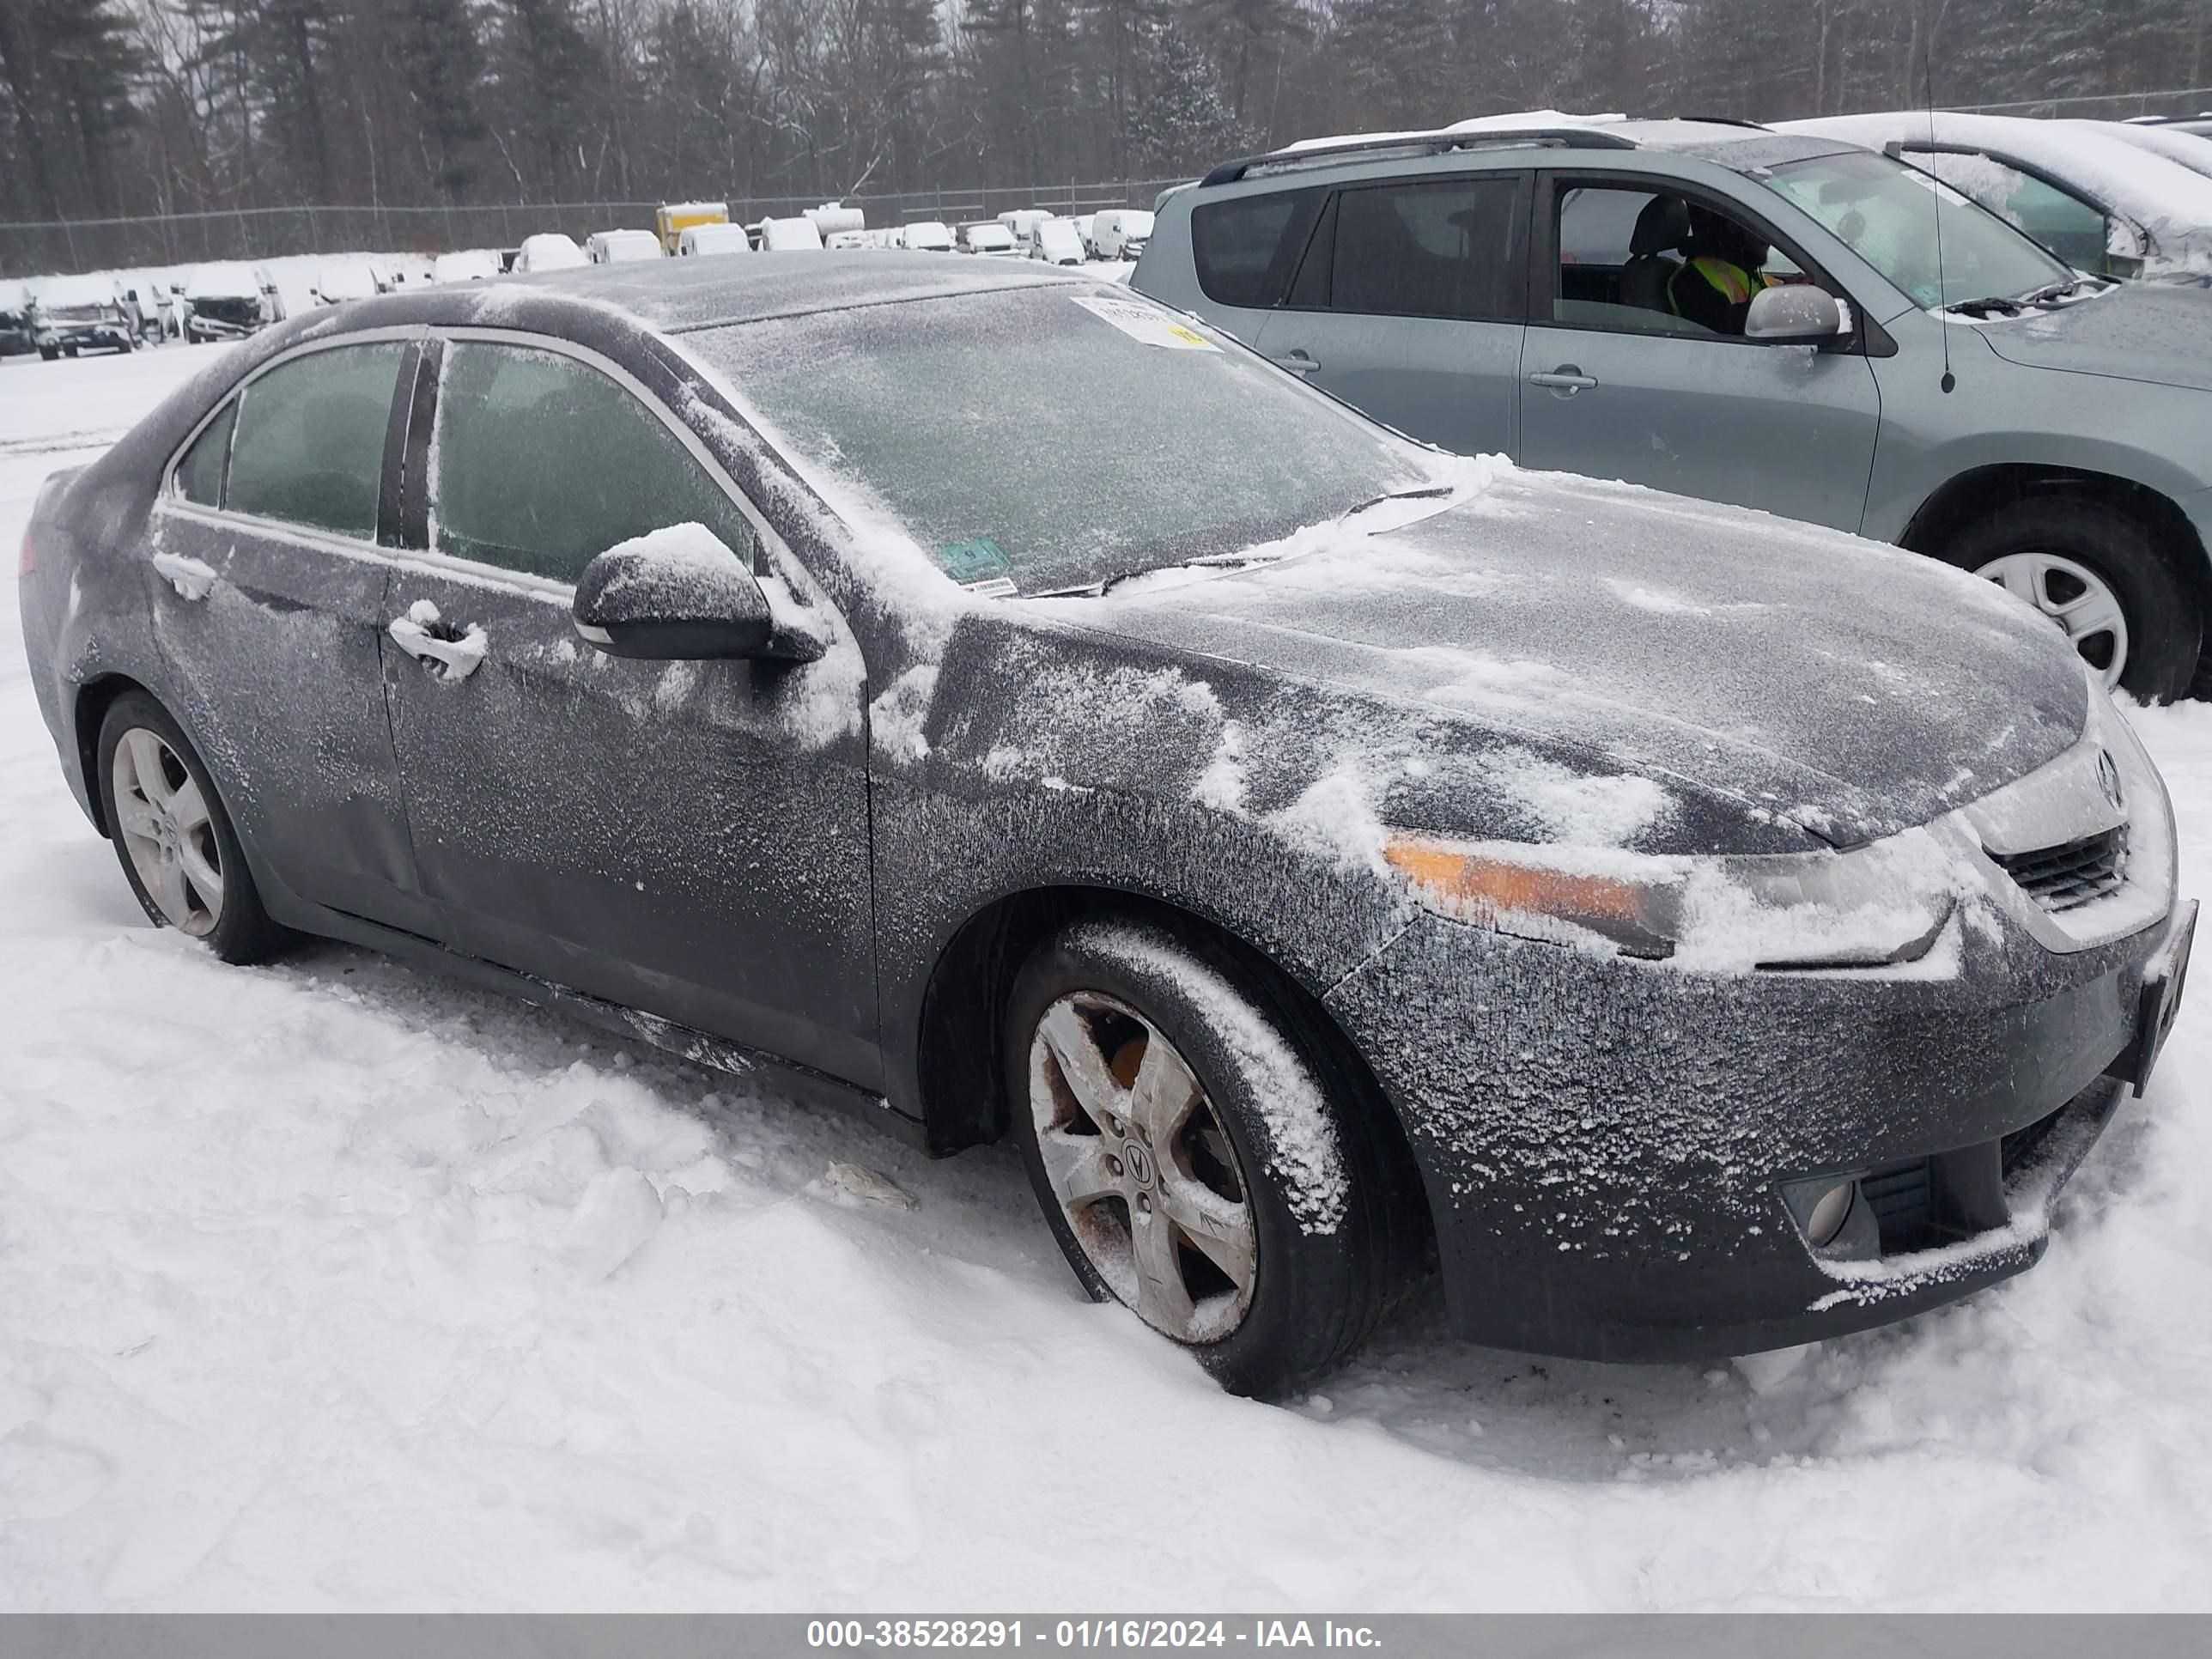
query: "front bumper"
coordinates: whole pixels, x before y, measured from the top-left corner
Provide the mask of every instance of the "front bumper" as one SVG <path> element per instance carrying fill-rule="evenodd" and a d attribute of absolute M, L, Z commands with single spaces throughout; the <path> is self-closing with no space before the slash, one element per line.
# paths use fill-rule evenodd
<path fill-rule="evenodd" d="M 2051 1202 L 2114 1112 L 2136 1055 L 2146 985 L 2181 945 L 2191 905 L 2126 940 L 2059 957 L 2019 937 L 1979 945 L 1962 937 L 1963 971 L 1948 979 L 1836 972 L 1694 975 L 1626 957 L 1601 958 L 1425 915 L 1325 999 L 1370 1062 L 1407 1127 L 1429 1196 L 1449 1305 L 1462 1334 L 1495 1346 L 1606 1360 L 1686 1359 L 1783 1346 L 1887 1322 L 1952 1300 L 2032 1266 L 2046 1245 Z M 1863 1200 L 1884 1208 L 1881 1255 L 1871 1260 L 1826 1261 L 1810 1246 L 1781 1198 L 1782 1183 L 1836 1172 L 1866 1172 Z M 1441 1041 L 1436 1015 L 1442 987 L 1481 987 Z"/>
<path fill-rule="evenodd" d="M 131 330 L 123 323 L 101 322 L 68 325 L 40 330 L 37 340 L 40 350 L 91 349 L 127 350 L 136 343 Z"/>

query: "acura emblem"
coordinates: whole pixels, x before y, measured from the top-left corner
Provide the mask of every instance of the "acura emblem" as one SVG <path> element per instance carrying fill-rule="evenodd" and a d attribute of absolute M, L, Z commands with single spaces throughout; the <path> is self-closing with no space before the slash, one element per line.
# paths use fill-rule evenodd
<path fill-rule="evenodd" d="M 2108 750 L 2100 750 L 2097 766 L 2098 781 L 2106 799 L 2116 810 L 2123 805 L 2123 791 L 2117 766 Z"/>

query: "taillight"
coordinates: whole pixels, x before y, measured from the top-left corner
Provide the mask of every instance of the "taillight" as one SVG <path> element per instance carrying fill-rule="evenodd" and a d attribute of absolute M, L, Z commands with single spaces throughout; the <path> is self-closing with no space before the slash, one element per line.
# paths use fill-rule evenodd
<path fill-rule="evenodd" d="M 29 575 L 34 571 L 36 565 L 34 542 L 31 528 L 26 527 L 19 558 L 19 578 Z"/>

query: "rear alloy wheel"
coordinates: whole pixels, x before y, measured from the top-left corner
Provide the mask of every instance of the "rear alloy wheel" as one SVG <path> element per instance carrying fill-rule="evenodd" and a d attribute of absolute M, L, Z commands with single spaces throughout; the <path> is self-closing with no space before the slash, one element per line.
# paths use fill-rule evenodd
<path fill-rule="evenodd" d="M 1094 1298 L 1120 1301 L 1155 1330 L 1191 1350 L 1226 1389 L 1274 1395 L 1339 1363 L 1358 1346 L 1418 1266 L 1424 1212 L 1374 1115 L 1389 1110 L 1354 1079 L 1290 994 L 1216 945 L 1140 921 L 1103 917 L 1075 922 L 1042 945 L 1018 975 L 1007 1007 L 1003 1060 L 1014 1130 L 1047 1222 L 1079 1279 Z"/>
<path fill-rule="evenodd" d="M 286 935 L 265 914 L 223 804 L 198 755 L 167 712 L 143 693 L 130 692 L 115 700 L 102 723 L 98 748 L 101 804 L 127 880 L 150 920 L 207 942 L 224 960 L 243 963 L 264 960 L 281 948 Z"/>
<path fill-rule="evenodd" d="M 2118 506 L 2080 495 L 2049 495 L 2021 497 L 1970 526 L 1941 551 L 1947 561 L 1999 584 L 2043 614 L 2065 634 L 2082 659 L 2106 685 L 2153 702 L 2186 695 L 2198 660 L 2203 621 L 2195 593 L 2160 550 L 2148 527 Z"/>

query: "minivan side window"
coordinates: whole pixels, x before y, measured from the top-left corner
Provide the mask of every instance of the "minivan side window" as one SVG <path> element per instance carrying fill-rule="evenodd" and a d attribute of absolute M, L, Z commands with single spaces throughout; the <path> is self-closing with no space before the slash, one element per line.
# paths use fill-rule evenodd
<path fill-rule="evenodd" d="M 233 429 L 239 409 L 239 400 L 232 398 L 199 434 L 177 466 L 175 479 L 178 492 L 188 501 L 211 507 L 221 507 L 225 468 L 228 459 Z"/>
<path fill-rule="evenodd" d="M 1218 305 L 1264 309 L 1278 303 L 1292 266 L 1311 230 L 1313 217 L 1324 193 L 1312 189 L 1243 196 L 1200 204 L 1193 211 L 1192 228 L 1194 267 L 1201 290 Z"/>
<path fill-rule="evenodd" d="M 459 341 L 446 346 L 430 470 L 434 548 L 452 556 L 572 583 L 592 558 L 618 544 L 667 526 L 694 522 L 705 525 L 750 567 L 756 564 L 757 539 L 744 516 L 678 437 L 629 390 L 598 368 L 561 353 L 518 345 Z"/>
<path fill-rule="evenodd" d="M 315 350 L 280 364 L 251 381 L 241 394 L 223 504 L 228 509 L 372 541 L 375 538 L 386 441 L 398 372 L 411 348 L 394 340 Z"/>
<path fill-rule="evenodd" d="M 1521 231 L 1524 217 L 1520 179 L 1512 175 L 1465 175 L 1458 178 L 1369 185 L 1340 190 L 1333 200 L 1293 289 L 1291 304 L 1339 312 L 1474 320 L 1517 320 L 1522 314 Z"/>

